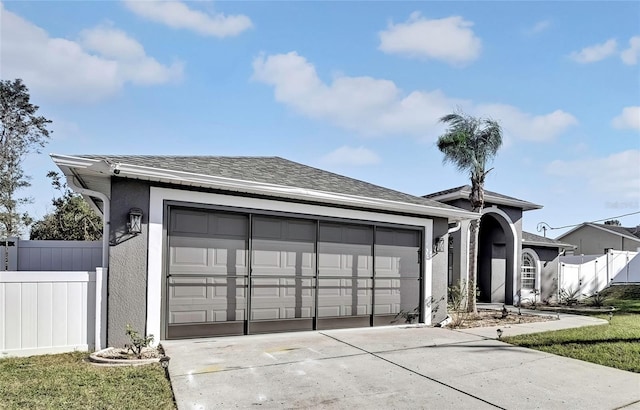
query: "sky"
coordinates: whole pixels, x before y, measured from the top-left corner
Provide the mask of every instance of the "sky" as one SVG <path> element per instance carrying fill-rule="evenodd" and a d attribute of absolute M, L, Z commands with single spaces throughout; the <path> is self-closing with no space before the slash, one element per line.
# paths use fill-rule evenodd
<path fill-rule="evenodd" d="M 20 195 L 34 198 L 27 210 L 38 219 L 52 210 L 51 198 L 57 196 L 45 174 L 56 169 L 48 154 L 92 154 L 277 156 L 415 195 L 423 195 L 469 183 L 469 176 L 444 163 L 435 143 L 446 127 L 438 119 L 454 110 L 500 122 L 505 141 L 491 167 L 484 188 L 545 206 L 524 214 L 523 229 L 537 234 L 540 222 L 552 228 L 546 235 L 553 238 L 582 222 L 616 218 L 626 226 L 640 225 L 640 1 L 541 2 L 499 1 L 486 2 L 280 1 L 108 1 L 5 1 L 0 4 L 0 79 L 22 78 L 41 114 L 52 120 L 52 138 L 41 154 L 29 154 L 23 165 L 33 184 Z"/>

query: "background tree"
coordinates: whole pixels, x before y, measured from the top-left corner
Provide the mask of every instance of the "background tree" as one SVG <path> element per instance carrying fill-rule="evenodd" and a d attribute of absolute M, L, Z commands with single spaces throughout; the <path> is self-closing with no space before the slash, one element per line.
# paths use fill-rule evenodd
<path fill-rule="evenodd" d="M 472 211 L 479 214 L 484 206 L 484 184 L 486 176 L 493 168 L 486 170 L 486 166 L 495 156 L 502 143 L 502 131 L 500 125 L 494 120 L 483 118 L 477 118 L 460 113 L 454 113 L 441 117 L 440 122 L 448 124 L 448 129 L 438 139 L 437 143 L 438 149 L 444 154 L 443 163 L 453 163 L 459 171 L 470 173 L 471 191 L 469 198 L 471 205 Z M 472 220 L 470 228 L 469 264 L 467 307 L 468 312 L 477 312 L 476 303 L 477 269 L 478 239 L 480 216 L 476 219 Z"/>
<path fill-rule="evenodd" d="M 20 207 L 32 201 L 29 197 L 16 198 L 17 193 L 20 189 L 30 186 L 30 177 L 24 174 L 22 164 L 27 154 L 34 152 L 39 153 L 48 141 L 51 131 L 47 128 L 51 121 L 42 116 L 36 116 L 39 106 L 31 104 L 29 91 L 20 78 L 12 81 L 8 80 L 0 80 L 0 237 L 19 236 L 23 228 L 29 225 L 32 221 L 28 214 L 20 212 Z"/>
<path fill-rule="evenodd" d="M 53 171 L 47 173 L 47 177 L 51 178 L 53 187 L 61 191 L 62 196 L 51 200 L 54 207 L 54 211 L 44 216 L 43 219 L 34 223 L 31 229 L 30 239 L 35 240 L 100 240 L 102 237 L 102 220 L 89 206 L 80 195 L 74 194 L 65 184 L 60 181 L 60 175 Z"/>

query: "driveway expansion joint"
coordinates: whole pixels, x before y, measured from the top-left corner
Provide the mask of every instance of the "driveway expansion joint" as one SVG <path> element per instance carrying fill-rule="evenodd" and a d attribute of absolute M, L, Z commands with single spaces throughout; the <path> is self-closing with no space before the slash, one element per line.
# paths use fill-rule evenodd
<path fill-rule="evenodd" d="M 330 338 L 336 341 L 347 345 L 353 348 L 357 349 L 397 367 L 423 378 L 439 384 L 443 386 L 463 394 L 477 400 L 499 409 L 506 410 L 506 409 L 494 403 L 488 401 L 470 393 L 428 376 L 404 366 L 401 365 L 383 357 L 375 353 L 362 348 L 342 340 L 336 337 L 327 334 L 323 332 L 319 332 L 320 334 Z"/>

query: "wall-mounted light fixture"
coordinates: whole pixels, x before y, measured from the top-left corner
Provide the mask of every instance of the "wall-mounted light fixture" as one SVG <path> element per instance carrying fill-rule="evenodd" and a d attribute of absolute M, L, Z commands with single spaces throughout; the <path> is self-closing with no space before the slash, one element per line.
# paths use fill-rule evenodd
<path fill-rule="evenodd" d="M 446 237 L 442 236 L 440 237 L 436 237 L 434 241 L 433 248 L 433 252 L 436 253 L 444 252 L 445 250 L 445 238 Z"/>
<path fill-rule="evenodd" d="M 142 231 L 142 219 L 143 213 L 141 209 L 137 208 L 131 208 L 128 215 L 129 217 L 129 221 L 127 225 L 130 234 L 140 234 Z"/>

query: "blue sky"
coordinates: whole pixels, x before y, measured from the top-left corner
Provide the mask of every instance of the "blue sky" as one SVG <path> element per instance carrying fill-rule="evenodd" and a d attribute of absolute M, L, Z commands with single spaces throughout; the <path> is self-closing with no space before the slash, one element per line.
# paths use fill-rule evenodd
<path fill-rule="evenodd" d="M 35 198 L 28 210 L 37 218 L 51 210 L 50 200 L 55 194 L 44 174 L 55 167 L 47 153 L 72 154 L 261 155 L 282 157 L 419 196 L 467 183 L 469 177 L 444 164 L 434 142 L 444 129 L 437 119 L 455 109 L 498 120 L 504 128 L 505 142 L 486 181 L 486 189 L 545 205 L 542 210 L 525 213 L 523 228 L 534 233 L 540 221 L 556 227 L 636 213 L 619 219 L 629 227 L 640 223 L 640 2 L 332 2 L 310 1 L 251 2 L 49 1 L 4 1 L 1 7 L 0 78 L 23 78 L 42 114 L 53 120 L 53 138 L 42 154 L 28 156 L 24 166 L 34 185 L 23 193 Z"/>

